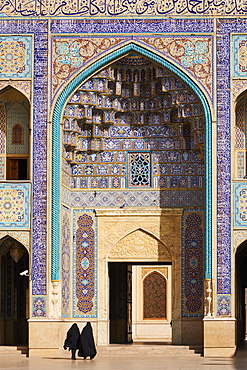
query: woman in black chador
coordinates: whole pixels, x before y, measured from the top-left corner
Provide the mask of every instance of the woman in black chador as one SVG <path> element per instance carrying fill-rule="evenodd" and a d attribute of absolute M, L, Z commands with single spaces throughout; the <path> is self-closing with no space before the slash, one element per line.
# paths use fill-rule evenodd
<path fill-rule="evenodd" d="M 65 351 L 68 347 L 70 351 L 71 349 L 71 359 L 75 360 L 76 359 L 75 357 L 76 349 L 79 349 L 79 344 L 80 332 L 78 327 L 76 323 L 74 323 L 70 328 L 67 333 L 67 336 L 64 342 L 64 347 Z"/>
<path fill-rule="evenodd" d="M 87 322 L 86 326 L 84 327 L 80 336 L 79 343 L 79 347 L 78 356 L 83 357 L 85 360 L 89 355 L 90 359 L 93 359 L 96 355 L 97 351 L 96 350 L 95 344 L 93 336 L 92 327 L 90 323 L 91 322 Z"/>

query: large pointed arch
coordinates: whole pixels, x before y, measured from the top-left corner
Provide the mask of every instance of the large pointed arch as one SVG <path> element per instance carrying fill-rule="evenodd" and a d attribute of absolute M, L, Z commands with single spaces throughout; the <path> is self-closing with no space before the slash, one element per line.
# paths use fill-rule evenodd
<path fill-rule="evenodd" d="M 169 70 L 175 74 L 191 88 L 198 97 L 204 109 L 206 132 L 205 144 L 206 158 L 206 181 L 205 185 L 206 197 L 206 240 L 205 263 L 205 279 L 211 279 L 211 205 L 212 201 L 211 180 L 211 145 L 211 114 L 208 101 L 205 95 L 195 82 L 186 74 L 173 64 L 159 55 L 134 42 L 132 42 L 104 56 L 99 60 L 92 64 L 78 75 L 67 85 L 58 98 L 54 107 L 52 122 L 52 261 L 51 276 L 52 280 L 59 280 L 60 276 L 59 267 L 60 222 L 60 162 L 61 158 L 60 135 L 60 121 L 64 106 L 68 98 L 79 85 L 98 70 L 131 52 L 135 52 L 147 58 Z"/>

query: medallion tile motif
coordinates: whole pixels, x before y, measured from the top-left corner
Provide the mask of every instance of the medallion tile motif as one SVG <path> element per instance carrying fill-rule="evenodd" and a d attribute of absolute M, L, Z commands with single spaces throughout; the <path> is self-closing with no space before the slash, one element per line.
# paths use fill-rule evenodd
<path fill-rule="evenodd" d="M 32 40 L 30 36 L 0 36 L 0 68 L 1 78 L 31 78 L 31 60 Z"/>
<path fill-rule="evenodd" d="M 30 228 L 30 184 L 5 184 L 1 183 L 0 186 L 0 228 L 12 227 L 13 228 Z"/>
<path fill-rule="evenodd" d="M 46 317 L 46 297 L 42 296 L 38 297 L 32 297 L 32 317 Z"/>

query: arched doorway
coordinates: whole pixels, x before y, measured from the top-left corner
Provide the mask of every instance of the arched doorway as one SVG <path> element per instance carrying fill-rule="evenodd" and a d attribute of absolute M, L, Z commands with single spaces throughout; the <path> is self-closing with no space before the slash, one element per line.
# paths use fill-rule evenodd
<path fill-rule="evenodd" d="M 0 177 L 1 180 L 26 180 L 30 178 L 30 165 L 29 161 L 30 145 L 30 105 L 28 99 L 19 91 L 8 85 L 0 91 L 0 115 L 1 119 L 0 124 L 0 136 L 1 140 L 0 153 L 0 163 L 3 170 Z"/>
<path fill-rule="evenodd" d="M 28 317 L 28 309 L 29 305 L 28 300 L 29 296 L 28 292 L 29 286 L 29 280 L 28 273 L 22 274 L 23 272 L 28 271 L 29 261 L 29 256 L 25 247 L 12 237 L 7 236 L 0 240 L 0 278 L 1 276 L 0 289 L 1 298 L 0 305 L 0 345 L 28 345 L 28 325 L 27 321 Z"/>
<path fill-rule="evenodd" d="M 53 147 L 52 154 L 52 240 L 52 254 L 54 257 L 52 261 L 52 280 L 60 280 L 59 266 L 60 260 L 59 244 L 60 236 L 60 226 L 57 219 L 60 214 L 60 209 L 61 189 L 60 184 L 61 154 L 61 119 L 64 112 L 65 104 L 79 86 L 98 71 L 122 57 L 124 57 L 132 53 L 145 57 L 175 74 L 182 81 L 189 86 L 189 87 L 197 97 L 204 111 L 205 125 L 205 177 L 207 180 L 205 183 L 205 279 L 211 279 L 212 270 L 211 269 L 212 247 L 211 232 L 212 228 L 211 221 L 211 211 L 212 195 L 211 182 L 212 174 L 211 151 L 212 144 L 211 129 L 211 113 L 207 99 L 196 83 L 176 66 L 160 56 L 136 43 L 132 42 L 104 56 L 90 66 L 72 80 L 62 92 L 56 102 L 53 113 L 53 119 L 52 143 Z M 76 127 L 69 128 L 70 133 L 67 137 L 64 134 L 64 140 L 71 139 L 71 145 L 65 145 L 69 148 L 77 148 L 77 139 L 73 132 L 76 131 Z M 97 147 L 100 143 L 88 137 L 89 141 Z M 68 175 L 65 162 L 64 173 L 68 180 Z M 66 158 L 66 150 L 63 149 Z M 86 146 L 86 150 L 91 149 Z M 67 159 L 70 159 L 69 153 Z M 174 118 L 178 114 L 175 113 Z M 184 134 L 187 135 L 185 129 Z"/>
<path fill-rule="evenodd" d="M 59 280 L 59 269 L 60 253 L 57 247 L 60 230 L 56 215 L 60 213 L 60 191 L 69 190 L 70 194 L 82 194 L 90 197 L 79 204 L 84 207 L 90 207 L 99 217 L 98 208 L 104 206 L 109 202 L 110 207 L 116 207 L 123 209 L 127 206 L 141 207 L 147 201 L 147 207 L 159 206 L 159 208 L 198 207 L 197 199 L 206 197 L 206 201 L 199 204 L 205 213 L 206 223 L 205 232 L 206 236 L 205 277 L 211 279 L 211 225 L 210 221 L 211 199 L 211 163 L 210 159 L 211 143 L 211 131 L 210 112 L 206 99 L 195 84 L 177 68 L 156 55 L 133 44 L 123 48 L 122 53 L 104 58 L 75 78 L 61 94 L 54 109 L 53 123 L 53 134 L 52 209 L 53 213 L 52 224 L 52 280 Z M 181 325 L 181 293 L 177 288 L 179 306 L 176 311 L 180 316 L 173 320 L 174 331 L 179 332 Z M 181 253 L 182 228 L 180 214 L 179 225 L 179 241 L 176 245 Z M 186 202 L 176 203 L 179 194 L 189 191 Z M 144 255 L 144 262 L 158 262 L 163 260 L 156 256 L 153 260 Z M 138 191 L 150 193 L 138 202 Z M 200 246 L 201 260 L 205 260 L 203 242 Z M 98 233 L 98 244 L 101 249 L 104 241 Z M 115 203 L 111 200 L 118 192 L 122 194 Z M 192 192 L 202 194 L 191 201 Z M 161 233 L 162 226 L 159 219 L 157 236 Z M 139 239 L 138 249 L 143 250 L 143 243 Z M 154 197 L 150 198 L 152 189 L 157 189 Z M 194 315 L 199 318 L 203 315 L 202 310 Z M 130 262 L 139 260 L 134 254 Z M 198 284 L 198 279 L 192 279 L 192 284 Z M 202 283 L 199 299 L 202 303 Z M 197 264 L 194 260 L 192 268 L 197 268 Z M 172 199 L 171 190 L 177 193 Z M 122 265 L 125 276 L 127 267 Z M 106 290 L 107 280 L 102 288 Z M 104 341 L 108 337 L 104 331 Z M 86 262 L 83 269 L 88 270 Z M 98 300 L 106 302 L 106 298 Z"/>

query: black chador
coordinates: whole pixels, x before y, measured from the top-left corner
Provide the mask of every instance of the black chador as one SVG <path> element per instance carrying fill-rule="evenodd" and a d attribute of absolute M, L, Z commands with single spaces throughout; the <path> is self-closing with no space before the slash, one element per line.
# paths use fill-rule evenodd
<path fill-rule="evenodd" d="M 74 323 L 70 328 L 67 333 L 67 336 L 64 342 L 64 347 L 65 351 L 68 347 L 70 351 L 71 349 L 71 358 L 75 360 L 75 356 L 76 350 L 77 349 L 79 348 L 79 344 L 80 332 L 78 327 L 76 323 Z"/>
<path fill-rule="evenodd" d="M 90 359 L 93 359 L 97 353 L 93 336 L 92 326 L 91 326 L 90 322 L 87 322 L 86 326 L 84 327 L 80 336 L 79 343 L 79 347 L 78 356 L 82 357 L 85 359 L 88 357 L 90 357 Z"/>

